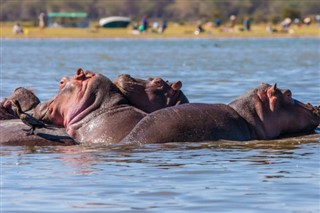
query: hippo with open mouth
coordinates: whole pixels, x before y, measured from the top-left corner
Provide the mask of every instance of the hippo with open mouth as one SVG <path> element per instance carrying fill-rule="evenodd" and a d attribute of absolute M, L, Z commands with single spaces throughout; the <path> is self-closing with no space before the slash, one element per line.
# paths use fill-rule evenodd
<path fill-rule="evenodd" d="M 250 140 L 259 140 L 272 139 L 286 134 L 301 133 L 309 133 L 318 127 L 320 120 L 320 107 L 315 107 L 310 104 L 304 104 L 292 98 L 292 94 L 290 90 L 279 90 L 276 85 L 272 86 L 264 83 L 236 99 L 228 105 L 222 104 L 206 104 L 194 103 L 181 105 L 162 109 L 154 112 L 148 115 L 139 122 L 135 127 L 120 143 L 130 144 L 131 143 L 151 143 L 182 142 L 186 141 L 193 142 L 223 140 L 245 141 Z"/>

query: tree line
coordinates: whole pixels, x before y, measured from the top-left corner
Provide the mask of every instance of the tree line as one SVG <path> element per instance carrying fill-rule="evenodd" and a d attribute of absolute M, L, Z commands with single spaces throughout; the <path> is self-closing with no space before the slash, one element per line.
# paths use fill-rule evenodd
<path fill-rule="evenodd" d="M 292 18 L 302 18 L 319 14 L 320 10 L 320 5 L 317 0 L 1 0 L 0 17 L 0 21 L 36 21 L 40 12 L 87 12 L 90 19 L 94 21 L 104 17 L 113 16 L 128 16 L 137 21 L 144 15 L 151 19 L 166 19 L 167 21 L 188 22 L 197 20 L 212 21 L 217 18 L 225 21 L 229 19 L 230 15 L 236 15 L 240 19 L 246 16 L 250 16 L 253 22 L 257 23 L 264 22 L 271 22 L 276 23 L 287 17 Z"/>

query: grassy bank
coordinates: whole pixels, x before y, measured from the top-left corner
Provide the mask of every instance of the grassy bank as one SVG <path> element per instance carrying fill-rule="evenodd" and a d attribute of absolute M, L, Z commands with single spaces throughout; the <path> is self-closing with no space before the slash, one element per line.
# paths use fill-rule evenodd
<path fill-rule="evenodd" d="M 34 38 L 42 39 L 57 38 L 198 38 L 238 38 L 275 37 L 320 37 L 320 28 L 314 24 L 308 27 L 304 26 L 299 27 L 293 26 L 291 28 L 290 33 L 279 32 L 269 33 L 266 30 L 266 25 L 253 25 L 250 31 L 241 31 L 242 26 L 237 26 L 233 32 L 225 32 L 226 29 L 222 28 L 205 28 L 205 32 L 198 35 L 193 34 L 197 26 L 193 25 L 184 25 L 170 24 L 163 34 L 153 33 L 152 34 L 151 29 L 148 33 L 134 34 L 130 27 L 123 29 L 109 29 L 93 27 L 87 28 L 46 28 L 42 30 L 36 27 L 21 23 L 24 30 L 24 34 L 14 34 L 12 31 L 12 27 L 14 23 L 1 23 L 1 37 L 5 39 Z M 95 24 L 91 24 L 91 26 L 95 26 Z M 278 25 L 278 30 L 281 30 Z"/>

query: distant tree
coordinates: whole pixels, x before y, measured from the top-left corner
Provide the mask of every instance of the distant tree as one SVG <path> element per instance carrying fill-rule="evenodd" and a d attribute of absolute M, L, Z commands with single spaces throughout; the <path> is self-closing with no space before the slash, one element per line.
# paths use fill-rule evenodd
<path fill-rule="evenodd" d="M 283 8 L 281 12 L 281 14 L 282 18 L 286 18 L 287 17 L 292 19 L 297 18 L 301 18 L 301 15 L 299 10 L 294 8 Z"/>
<path fill-rule="evenodd" d="M 300 5 L 299 3 L 299 7 L 298 7 L 301 12 L 301 17 L 305 17 L 311 15 L 319 15 L 320 11 L 320 6 L 319 1 L 315 0 L 309 0 L 307 1 L 303 1 Z"/>
<path fill-rule="evenodd" d="M 319 14 L 320 9 L 320 5 L 317 0 L 0 0 L 0 21 L 37 20 L 37 17 L 40 12 L 87 12 L 92 20 L 97 20 L 103 17 L 110 16 L 129 16 L 133 19 L 139 20 L 144 15 L 148 15 L 148 17 L 157 19 L 165 17 L 169 21 L 179 21 L 213 20 L 219 17 L 223 22 L 228 21 L 230 15 L 236 15 L 241 22 L 241 17 L 249 15 L 254 21 L 259 22 L 273 21 L 277 22 L 286 17 L 294 18 L 299 17 L 303 18 L 307 16 Z"/>

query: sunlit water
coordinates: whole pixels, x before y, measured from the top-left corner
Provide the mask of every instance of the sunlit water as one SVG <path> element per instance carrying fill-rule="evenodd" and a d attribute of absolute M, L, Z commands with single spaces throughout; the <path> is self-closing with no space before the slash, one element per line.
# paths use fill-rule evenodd
<path fill-rule="evenodd" d="M 320 137 L 314 135 L 302 137 L 269 141 L 234 142 L 176 143 L 157 145 L 145 145 L 140 147 L 120 146 L 28 147 L 1 147 L 1 212 L 213 212 L 320 212 L 320 157 L 319 149 Z M 102 73 L 111 79 L 122 73 L 128 73 L 135 77 L 145 78 L 158 76 L 171 81 L 182 80 L 183 90 L 191 102 L 220 103 L 228 103 L 241 94 L 262 82 L 277 83 L 280 88 L 290 88 L 295 99 L 320 105 L 320 68 L 319 64 L 320 39 L 253 39 L 181 40 L 4 40 L 1 44 L 1 98 L 9 96 L 16 87 L 22 86 L 33 89 L 43 102 L 57 94 L 60 77 L 73 75 L 78 67 Z"/>

